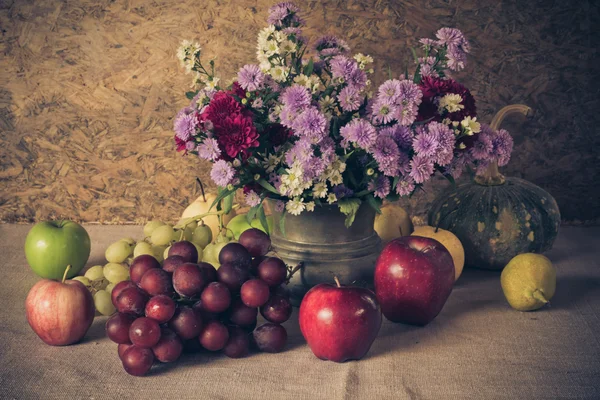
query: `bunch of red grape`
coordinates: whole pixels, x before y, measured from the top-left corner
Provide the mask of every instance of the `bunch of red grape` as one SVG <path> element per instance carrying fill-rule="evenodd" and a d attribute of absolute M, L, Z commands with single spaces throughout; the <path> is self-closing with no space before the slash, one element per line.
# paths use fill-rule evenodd
<path fill-rule="evenodd" d="M 140 255 L 133 260 L 130 269 L 130 281 L 119 282 L 111 292 L 112 301 L 118 312 L 107 321 L 106 331 L 109 338 L 119 344 L 118 352 L 125 371 L 132 375 L 140 376 L 147 373 L 155 361 L 172 362 L 178 359 L 184 350 L 203 348 L 210 351 L 222 351 L 228 357 L 237 358 L 247 356 L 252 345 L 261 351 L 275 353 L 282 351 L 287 341 L 287 331 L 281 324 L 289 319 L 292 309 L 285 284 L 291 272 L 280 258 L 266 256 L 271 246 L 269 236 L 257 229 L 250 229 L 241 234 L 238 242 L 231 242 L 224 246 L 218 255 L 220 266 L 217 271 L 211 264 L 203 262 L 196 263 L 198 255 L 196 246 L 186 240 L 174 243 L 162 265 L 151 255 Z M 256 328 L 258 310 L 268 322 Z"/>

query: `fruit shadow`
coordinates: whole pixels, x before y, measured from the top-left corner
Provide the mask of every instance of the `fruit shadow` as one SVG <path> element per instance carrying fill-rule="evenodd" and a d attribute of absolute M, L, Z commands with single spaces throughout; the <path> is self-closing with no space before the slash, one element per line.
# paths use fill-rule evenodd
<path fill-rule="evenodd" d="M 106 317 L 95 317 L 93 322 L 88 331 L 80 343 L 81 344 L 100 341 L 101 340 L 110 340 L 106 337 L 105 326 L 107 319 Z"/>
<path fill-rule="evenodd" d="M 599 298 L 600 296 L 600 278 L 589 276 L 559 276 L 557 278 L 557 282 L 556 293 L 547 306 L 552 309 L 565 309 L 567 310 L 577 308 L 577 305 L 586 298 L 592 297 Z"/>
<path fill-rule="evenodd" d="M 480 269 L 474 268 L 465 268 L 461 275 L 455 283 L 454 289 L 460 289 L 465 288 L 471 286 L 476 283 L 481 283 L 496 282 L 499 286 L 501 271 Z"/>

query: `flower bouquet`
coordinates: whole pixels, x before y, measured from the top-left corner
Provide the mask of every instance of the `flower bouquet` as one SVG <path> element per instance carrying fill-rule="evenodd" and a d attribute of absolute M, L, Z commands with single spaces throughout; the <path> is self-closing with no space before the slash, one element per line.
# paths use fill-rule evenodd
<path fill-rule="evenodd" d="M 187 72 L 193 74 L 194 91 L 186 93 L 192 104 L 180 111 L 174 120 L 175 140 L 178 150 L 212 162 L 211 179 L 221 188 L 215 204 L 242 187 L 246 204 L 251 207 L 247 217 L 264 216 L 262 203 L 265 198 L 273 199 L 279 212 L 295 215 L 311 211 L 323 204 L 335 204 L 346 217 L 346 226 L 351 225 L 359 206 L 364 202 L 378 211 L 382 201 L 412 195 L 437 171 L 451 180 L 458 177 L 468 164 L 484 169 L 491 161 L 503 166 L 508 162 L 513 144 L 510 135 L 504 130 L 495 131 L 477 121 L 475 100 L 468 89 L 453 79 L 450 74 L 464 68 L 470 44 L 458 29 L 441 28 L 434 39 L 421 39 L 419 49 L 413 50 L 415 70 L 385 81 L 376 89 L 371 81 L 373 59 L 369 55 L 351 53 L 346 41 L 330 36 L 319 38 L 311 47 L 302 31 L 304 22 L 295 4 L 285 2 L 270 7 L 267 27 L 258 33 L 257 63 L 243 66 L 229 85 L 223 85 L 215 72 L 214 60 L 203 62 L 201 46 L 185 40 L 178 51 L 178 57 Z"/>

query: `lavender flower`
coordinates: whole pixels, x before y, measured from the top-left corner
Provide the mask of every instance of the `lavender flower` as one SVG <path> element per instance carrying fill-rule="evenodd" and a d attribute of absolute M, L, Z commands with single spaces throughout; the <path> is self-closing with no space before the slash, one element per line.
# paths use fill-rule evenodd
<path fill-rule="evenodd" d="M 372 111 L 373 117 L 374 122 L 380 124 L 386 124 L 390 123 L 397 118 L 398 107 L 383 100 L 379 99 L 375 101 L 372 107 Z"/>
<path fill-rule="evenodd" d="M 401 88 L 400 81 L 396 79 L 386 80 L 382 85 L 381 84 L 378 90 L 378 99 L 388 104 L 395 104 L 399 99 L 401 92 Z"/>
<path fill-rule="evenodd" d="M 338 185 L 334 186 L 332 190 L 338 200 L 343 198 L 352 196 L 355 193 L 350 189 L 341 183 L 340 185 Z"/>
<path fill-rule="evenodd" d="M 438 122 L 430 122 L 427 127 L 429 133 L 437 143 L 437 148 L 435 154 L 434 161 L 441 166 L 445 166 L 451 162 L 454 156 L 454 149 L 456 141 L 456 138 L 453 132 L 448 126 Z"/>
<path fill-rule="evenodd" d="M 297 111 L 309 106 L 311 102 L 311 95 L 309 91 L 306 87 L 295 84 L 285 90 L 281 95 L 281 100 L 284 105 L 288 107 L 292 110 Z"/>
<path fill-rule="evenodd" d="M 493 147 L 497 160 L 499 166 L 503 166 L 507 165 L 510 160 L 511 155 L 513 148 L 514 143 L 512 138 L 510 134 L 505 130 L 502 129 L 497 131 L 495 136 L 492 140 Z"/>
<path fill-rule="evenodd" d="M 415 188 L 415 183 L 414 181 L 411 177 L 407 176 L 402 178 L 398 181 L 396 188 L 396 193 L 401 196 L 405 196 L 409 195 L 413 192 Z"/>
<path fill-rule="evenodd" d="M 466 53 L 462 50 L 458 48 L 454 47 L 450 47 L 446 55 L 446 59 L 448 68 L 453 71 L 459 71 L 465 68 L 466 58 Z"/>
<path fill-rule="evenodd" d="M 194 141 L 192 140 L 191 140 L 187 142 L 186 141 L 185 146 L 187 151 L 191 151 L 195 149 L 196 145 Z"/>
<path fill-rule="evenodd" d="M 358 65 L 355 60 L 354 60 L 342 55 L 339 55 L 332 58 L 330 62 L 331 73 L 333 78 L 341 78 L 345 81 L 347 81 L 351 74 L 357 69 L 359 69 Z"/>
<path fill-rule="evenodd" d="M 359 92 L 354 86 L 348 86 L 342 89 L 337 97 L 338 100 L 342 109 L 347 112 L 357 111 L 360 108 L 361 100 Z"/>
<path fill-rule="evenodd" d="M 479 160 L 481 161 L 489 159 L 491 157 L 493 149 L 493 145 L 489 127 L 484 125 L 482 128 L 482 132 L 478 135 L 476 140 L 473 146 L 470 150 L 470 153 L 475 160 Z"/>
<path fill-rule="evenodd" d="M 258 206 L 262 201 L 260 197 L 255 191 L 251 190 L 245 194 L 244 198 L 245 202 L 248 206 L 253 207 Z"/>
<path fill-rule="evenodd" d="M 422 101 L 423 94 L 419 86 L 410 80 L 405 79 L 400 81 L 399 85 L 400 95 L 400 100 L 403 105 L 407 105 L 410 104 L 418 106 Z"/>
<path fill-rule="evenodd" d="M 388 136 L 378 136 L 375 143 L 370 151 L 378 165 L 380 170 L 387 176 L 391 176 L 394 177 L 399 175 L 399 162 L 400 152 L 394 140 Z"/>
<path fill-rule="evenodd" d="M 428 38 L 423 38 L 419 40 L 419 43 L 421 43 L 425 49 L 430 48 L 436 47 L 438 44 L 438 42 L 432 39 Z"/>
<path fill-rule="evenodd" d="M 283 212 L 283 211 L 285 207 L 285 203 L 283 201 L 279 200 L 275 202 L 275 211 L 279 213 Z"/>
<path fill-rule="evenodd" d="M 422 183 L 430 178 L 434 171 L 434 162 L 430 158 L 417 154 L 412 159 L 410 163 L 411 169 L 410 173 L 410 177 L 417 183 Z"/>
<path fill-rule="evenodd" d="M 368 182 L 368 190 L 374 192 L 374 196 L 383 199 L 389 195 L 390 191 L 390 179 L 384 176 L 379 176 L 375 180 Z"/>
<path fill-rule="evenodd" d="M 413 104 L 402 105 L 398 106 L 395 110 L 394 118 L 398 121 L 400 125 L 404 126 L 408 126 L 415 122 L 416 118 L 418 114 L 418 108 L 416 104 L 412 103 Z"/>
<path fill-rule="evenodd" d="M 326 57 L 332 57 L 343 54 L 348 53 L 350 49 L 346 42 L 334 36 L 323 36 L 315 42 L 314 48 L 318 55 L 323 58 Z"/>
<path fill-rule="evenodd" d="M 346 141 L 354 143 L 359 147 L 368 150 L 374 144 L 377 137 L 376 129 L 367 121 L 363 119 L 354 119 L 340 129 L 340 134 Z"/>
<path fill-rule="evenodd" d="M 465 52 L 469 52 L 470 46 L 467 40 L 464 36 L 460 30 L 453 28 L 444 27 L 446 28 L 441 28 L 436 32 L 436 36 L 438 39 L 438 44 L 443 46 L 464 48 Z"/>
<path fill-rule="evenodd" d="M 233 167 L 229 163 L 224 160 L 220 160 L 214 163 L 210 174 L 211 178 L 217 185 L 221 187 L 225 187 L 233 181 L 235 175 L 235 171 Z"/>
<path fill-rule="evenodd" d="M 297 6 L 290 2 L 283 2 L 272 6 L 269 10 L 269 16 L 267 21 L 270 25 L 274 25 L 278 27 L 284 27 L 292 26 L 297 27 L 303 24 L 303 21 L 296 15 L 300 10 Z"/>
<path fill-rule="evenodd" d="M 313 154 L 312 146 L 309 140 L 304 139 L 300 139 L 286 152 L 285 157 L 285 161 L 287 165 L 291 166 L 297 161 L 303 164 L 308 161 Z"/>
<path fill-rule="evenodd" d="M 428 132 L 422 131 L 413 140 L 413 147 L 415 152 L 424 157 L 432 158 L 438 149 L 438 143 L 435 137 Z"/>
<path fill-rule="evenodd" d="M 218 142 L 213 138 L 206 138 L 196 149 L 199 157 L 210 161 L 214 161 L 221 155 L 221 151 L 218 145 Z"/>
<path fill-rule="evenodd" d="M 352 70 L 345 79 L 349 86 L 353 87 L 359 91 L 365 89 L 366 85 L 368 79 L 366 73 L 359 68 L 355 68 L 357 69 Z"/>
<path fill-rule="evenodd" d="M 314 106 L 303 111 L 294 121 L 293 125 L 294 133 L 298 136 L 307 138 L 313 143 L 318 143 L 325 135 L 328 122 L 325 116 Z"/>
<path fill-rule="evenodd" d="M 176 136 L 183 141 L 187 141 L 195 134 L 198 123 L 197 118 L 192 114 L 188 114 L 183 110 L 176 118 L 174 122 L 174 131 L 176 132 Z"/>
<path fill-rule="evenodd" d="M 264 73 L 260 70 L 259 66 L 252 64 L 248 64 L 241 68 L 238 73 L 238 82 L 243 89 L 249 91 L 254 91 L 262 89 L 264 86 L 265 77 Z"/>

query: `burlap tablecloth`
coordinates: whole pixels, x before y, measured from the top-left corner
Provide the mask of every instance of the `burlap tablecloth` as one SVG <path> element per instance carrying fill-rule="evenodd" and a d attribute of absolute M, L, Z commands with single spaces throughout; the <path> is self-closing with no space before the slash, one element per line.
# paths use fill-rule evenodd
<path fill-rule="evenodd" d="M 280 354 L 255 354 L 243 359 L 230 359 L 220 355 L 200 354 L 185 356 L 174 364 L 155 366 L 149 376 L 137 379 L 125 373 L 116 353 L 116 345 L 104 336 L 105 317 L 98 317 L 82 343 L 66 347 L 48 347 L 30 330 L 25 317 L 24 302 L 29 289 L 38 279 L 28 267 L 24 256 L 23 245 L 29 226 L 0 225 L 1 276 L 0 281 L 0 398 L 103 399 L 141 398 L 146 399 L 380 399 L 540 399 L 573 398 L 600 399 L 600 228 L 564 228 L 549 256 L 558 270 L 558 288 L 551 306 L 538 312 L 522 313 L 510 309 L 503 296 L 499 282 L 499 273 L 467 270 L 458 282 L 441 314 L 428 327 L 420 328 L 384 322 L 378 338 L 364 360 L 339 364 L 321 361 L 314 357 L 301 336 L 295 315 L 285 324 L 290 335 L 286 351 Z M 110 242 L 124 236 L 138 237 L 142 231 L 140 226 L 86 226 L 92 239 L 92 254 L 88 265 L 103 263 L 103 251 Z"/>

